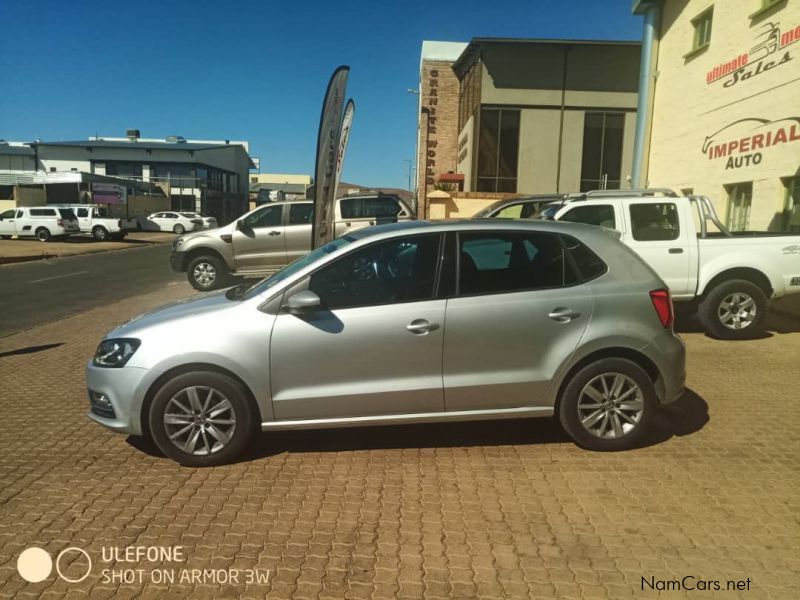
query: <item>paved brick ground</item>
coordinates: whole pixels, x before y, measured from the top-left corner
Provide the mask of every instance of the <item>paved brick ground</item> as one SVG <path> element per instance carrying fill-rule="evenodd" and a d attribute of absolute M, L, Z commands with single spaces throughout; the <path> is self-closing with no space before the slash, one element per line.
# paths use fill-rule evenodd
<path fill-rule="evenodd" d="M 797 598 L 800 585 L 798 438 L 798 391 L 800 384 L 800 322 L 785 319 L 768 339 L 728 344 L 688 332 L 690 394 L 660 417 L 659 429 L 647 447 L 619 454 L 597 454 L 578 450 L 546 420 L 276 434 L 260 438 L 245 461 L 231 466 L 202 470 L 186 469 L 156 455 L 152 448 L 88 423 L 82 368 L 103 332 L 125 317 L 191 292 L 182 284 L 0 340 L 0 597 L 214 597 L 269 598 L 601 598 L 654 597 Z M 69 584 L 52 575 L 40 584 L 26 584 L 15 571 L 18 553 L 35 544 L 55 555 L 71 545 L 88 550 L 95 568 L 84 582 Z M 262 569 L 272 571 L 269 584 L 153 584 L 148 578 L 157 568 Z M 751 579 L 750 592 L 694 593 L 642 591 L 642 577 L 666 580 L 688 575 L 722 581 Z M 102 563 L 102 546 L 185 546 L 186 563 Z M 119 584 L 104 582 L 101 569 L 144 568 L 145 583 Z M 79 577 L 86 564 L 72 552 L 61 566 L 66 577 Z"/>

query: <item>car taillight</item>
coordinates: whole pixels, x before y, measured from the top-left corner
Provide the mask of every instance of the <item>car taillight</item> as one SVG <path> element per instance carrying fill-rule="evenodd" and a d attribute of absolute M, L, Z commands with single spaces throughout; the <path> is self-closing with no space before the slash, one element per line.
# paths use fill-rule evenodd
<path fill-rule="evenodd" d="M 57 221 L 57 225 L 59 226 L 63 226 L 63 219 L 59 218 Z"/>
<path fill-rule="evenodd" d="M 651 300 L 663 327 L 668 328 L 672 327 L 674 322 L 674 312 L 671 297 L 668 289 L 658 289 L 650 292 Z"/>

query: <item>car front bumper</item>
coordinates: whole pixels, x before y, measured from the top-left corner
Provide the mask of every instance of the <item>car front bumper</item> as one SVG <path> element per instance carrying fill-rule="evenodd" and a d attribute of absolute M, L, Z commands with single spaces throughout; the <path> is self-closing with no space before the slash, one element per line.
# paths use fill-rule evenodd
<path fill-rule="evenodd" d="M 170 254 L 170 264 L 172 269 L 177 272 L 184 272 L 185 270 L 184 266 L 185 262 L 185 252 L 177 251 L 173 250 Z"/>
<path fill-rule="evenodd" d="M 141 410 L 146 393 L 160 374 L 152 370 L 135 367 L 110 368 L 96 367 L 90 361 L 86 369 L 86 382 L 88 390 L 90 406 L 87 416 L 92 420 L 114 431 L 134 435 L 143 435 Z M 91 397 L 93 393 L 104 397 L 110 408 L 101 409 L 91 403 Z"/>

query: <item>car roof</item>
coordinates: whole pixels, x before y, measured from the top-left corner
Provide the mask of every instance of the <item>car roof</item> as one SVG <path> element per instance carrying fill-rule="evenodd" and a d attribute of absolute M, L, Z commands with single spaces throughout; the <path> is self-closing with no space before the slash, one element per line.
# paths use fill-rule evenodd
<path fill-rule="evenodd" d="M 358 240 L 376 237 L 393 237 L 397 235 L 429 232 L 434 233 L 453 231 L 539 231 L 561 233 L 578 236 L 593 235 L 599 231 L 606 235 L 600 227 L 578 223 L 532 219 L 500 219 L 482 218 L 480 219 L 421 220 L 402 221 L 363 228 L 346 234 L 353 239 Z"/>

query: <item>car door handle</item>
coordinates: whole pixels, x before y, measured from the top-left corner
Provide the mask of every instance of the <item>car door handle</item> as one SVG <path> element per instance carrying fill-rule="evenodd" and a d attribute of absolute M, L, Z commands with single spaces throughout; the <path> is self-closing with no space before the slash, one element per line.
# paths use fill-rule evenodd
<path fill-rule="evenodd" d="M 579 312 L 571 310 L 567 308 L 558 307 L 548 314 L 549 318 L 562 323 L 567 323 L 580 316 Z"/>
<path fill-rule="evenodd" d="M 282 234 L 278 231 L 273 230 L 275 231 L 270 231 L 269 234 L 271 236 L 278 236 Z"/>
<path fill-rule="evenodd" d="M 416 319 L 406 326 L 406 330 L 412 333 L 420 335 L 424 335 L 439 328 L 439 323 L 431 323 L 426 320 L 422 319 Z"/>
<path fill-rule="evenodd" d="M 684 252 L 684 249 L 679 247 L 677 248 L 669 248 L 668 252 L 671 254 L 680 254 Z"/>

